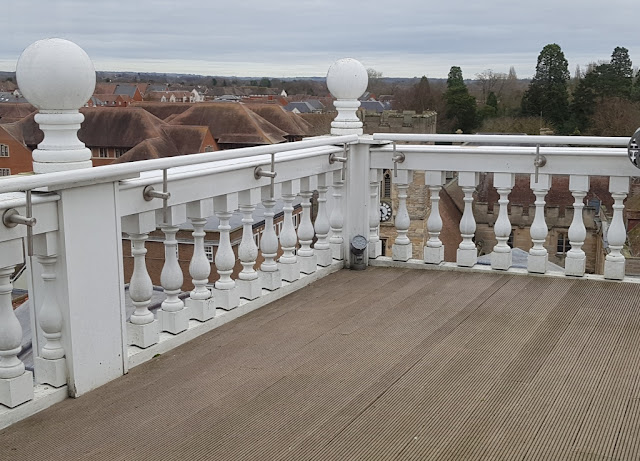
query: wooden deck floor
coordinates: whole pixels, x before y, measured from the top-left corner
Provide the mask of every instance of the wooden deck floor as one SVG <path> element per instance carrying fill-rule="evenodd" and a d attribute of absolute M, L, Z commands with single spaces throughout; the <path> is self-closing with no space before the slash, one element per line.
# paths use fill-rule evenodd
<path fill-rule="evenodd" d="M 253 460 L 636 460 L 640 459 L 640 285 L 521 276 L 381 268 L 368 268 L 365 272 L 339 271 L 280 301 L 252 313 L 132 370 L 128 375 L 78 399 L 66 401 L 0 432 L 0 459 Z"/>

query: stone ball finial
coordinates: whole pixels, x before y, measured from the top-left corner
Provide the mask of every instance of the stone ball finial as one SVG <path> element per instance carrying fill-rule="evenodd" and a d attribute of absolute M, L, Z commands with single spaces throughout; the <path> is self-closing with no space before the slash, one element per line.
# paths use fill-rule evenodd
<path fill-rule="evenodd" d="M 70 41 L 58 38 L 38 40 L 26 48 L 19 58 L 16 69 L 16 79 L 21 92 L 28 101 L 41 111 L 60 110 L 77 110 L 85 105 L 94 92 L 96 81 L 95 68 L 90 58 L 82 48 Z"/>
<path fill-rule="evenodd" d="M 338 99 L 358 99 L 366 91 L 368 83 L 368 75 L 366 69 L 358 60 L 351 58 L 342 58 L 333 63 L 329 68 L 326 79 L 327 86 L 332 95 Z"/>

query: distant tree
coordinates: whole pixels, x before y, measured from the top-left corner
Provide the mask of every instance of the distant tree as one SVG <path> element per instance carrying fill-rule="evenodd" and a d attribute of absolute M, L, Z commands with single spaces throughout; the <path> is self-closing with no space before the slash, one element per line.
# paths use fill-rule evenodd
<path fill-rule="evenodd" d="M 368 91 L 375 94 L 379 96 L 381 94 L 387 89 L 385 84 L 383 80 L 383 73 L 376 70 L 372 68 L 367 68 L 368 82 Z"/>
<path fill-rule="evenodd" d="M 223 79 L 222 85 L 223 87 L 227 87 L 228 86 L 227 81 L 226 79 Z"/>
<path fill-rule="evenodd" d="M 502 92 L 507 80 L 507 75 L 503 73 L 495 73 L 492 69 L 488 69 L 480 73 L 476 74 L 477 83 L 481 91 L 481 98 L 480 102 L 483 104 L 487 104 L 487 99 L 490 92 L 494 92 L 499 96 Z"/>
<path fill-rule="evenodd" d="M 631 100 L 634 101 L 640 101 L 640 69 L 636 74 L 634 83 L 633 84 L 631 92 Z"/>
<path fill-rule="evenodd" d="M 611 60 L 609 66 L 607 69 L 606 77 L 610 80 L 610 95 L 608 96 L 614 97 L 629 98 L 631 93 L 633 82 L 633 72 L 632 63 L 626 48 L 622 47 L 617 47 L 612 51 Z"/>
<path fill-rule="evenodd" d="M 265 77 L 264 77 L 260 80 L 259 85 L 261 87 L 270 88 L 271 86 L 271 81 L 269 78 Z"/>
<path fill-rule="evenodd" d="M 498 101 L 497 97 L 495 93 L 491 91 L 488 95 L 486 103 L 486 105 L 495 108 L 497 112 L 498 106 Z"/>
<path fill-rule="evenodd" d="M 522 99 L 522 111 L 524 115 L 541 116 L 549 120 L 556 131 L 564 132 L 569 116 L 569 98 L 567 86 L 570 76 L 568 69 L 568 63 L 559 45 L 555 44 L 548 44 L 543 48 L 538 57 L 536 69 L 536 73 Z"/>
<path fill-rule="evenodd" d="M 447 81 L 447 89 L 444 96 L 446 104 L 445 113 L 445 117 L 452 122 L 452 130 L 460 129 L 464 132 L 469 133 L 477 126 L 476 109 L 476 101 L 474 97 L 470 95 L 463 78 L 461 69 L 457 66 L 453 66 L 450 70 Z"/>
<path fill-rule="evenodd" d="M 258 86 L 258 80 L 250 80 L 249 85 L 252 86 Z"/>
<path fill-rule="evenodd" d="M 213 87 L 217 86 L 217 82 L 218 83 L 216 78 L 212 78 L 211 81 L 211 83 Z"/>
<path fill-rule="evenodd" d="M 6 81 L 11 82 L 13 83 L 14 81 L 13 77 L 8 77 L 6 80 Z"/>

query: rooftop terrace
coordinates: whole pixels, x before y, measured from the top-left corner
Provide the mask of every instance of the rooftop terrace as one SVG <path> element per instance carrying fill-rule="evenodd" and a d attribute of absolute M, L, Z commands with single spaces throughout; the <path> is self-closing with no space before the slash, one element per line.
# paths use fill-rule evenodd
<path fill-rule="evenodd" d="M 0 180 L 0 404 L 0 459 L 506 459 L 638 459 L 640 280 L 626 276 L 624 201 L 637 170 L 629 163 L 626 138 L 374 134 L 365 137 L 355 112 L 367 84 L 365 67 L 351 59 L 335 62 L 326 80 L 339 109 L 329 135 L 292 143 L 190 155 L 91 168 L 90 154 L 75 135 L 83 119 L 78 110 L 93 90 L 87 55 L 70 42 L 50 39 L 24 52 L 16 73 L 23 94 L 41 111 L 36 117 L 45 137 L 33 154 L 35 175 Z M 607 176 L 614 209 L 602 234 L 607 244 L 603 275 L 586 274 L 584 203 L 591 176 Z M 550 270 L 545 200 L 553 176 L 566 175 L 573 202 L 568 253 L 561 273 Z M 527 175 L 536 200 L 525 267 L 513 268 L 508 204 L 516 173 Z M 478 265 L 474 195 L 481 172 L 490 172 L 499 197 L 489 266 Z M 464 197 L 455 262 L 445 262 L 439 201 L 448 172 L 454 172 Z M 19 357 L 23 332 L 10 304 L 14 266 L 27 264 L 35 368 L 27 370 Z M 415 172 L 423 172 L 428 191 L 427 241 L 416 259 L 408 234 L 412 219 L 406 206 Z M 145 241 L 158 227 L 164 234 L 165 259 L 161 278 L 165 299 L 155 313 L 148 311 L 153 291 L 147 267 Z M 391 171 L 399 202 L 393 211 L 394 239 L 390 256 L 383 256 L 380 235 L 380 187 L 384 170 Z M 187 219 L 193 226 L 193 254 L 187 275 L 178 264 L 176 232 Z M 218 218 L 219 242 L 215 252 L 216 283 L 209 283 L 212 267 L 205 254 L 203 229 L 210 216 Z M 131 241 L 134 269 L 127 295 L 124 288 L 122 237 Z M 230 240 L 230 217 L 236 209 L 243 213 L 243 238 L 235 253 Z M 256 204 L 263 204 L 265 224 L 258 249 L 252 231 Z M 272 214 L 277 199 L 284 203 L 282 228 L 276 233 Z M 292 204 L 299 199 L 303 209 L 298 227 L 293 224 Z M 317 218 L 311 219 L 311 196 L 317 190 Z M 44 73 L 56 76 L 44 84 L 30 76 Z M 237 278 L 230 277 L 237 258 L 244 268 Z M 136 311 L 127 316 L 125 295 L 131 298 Z M 439 141 L 461 143 L 472 141 L 481 145 L 433 145 Z M 185 277 L 190 278 L 194 290 L 184 291 Z"/>

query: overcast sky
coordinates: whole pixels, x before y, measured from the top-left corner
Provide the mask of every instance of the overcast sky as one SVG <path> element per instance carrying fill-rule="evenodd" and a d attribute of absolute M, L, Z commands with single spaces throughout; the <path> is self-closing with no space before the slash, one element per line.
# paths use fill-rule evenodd
<path fill-rule="evenodd" d="M 20 53 L 32 42 L 42 38 L 59 37 L 74 41 L 89 54 L 98 70 L 117 70 L 268 77 L 323 76 L 332 62 L 342 57 L 352 57 L 390 77 L 445 77 L 452 65 L 460 66 L 466 79 L 486 69 L 506 73 L 513 64 L 520 78 L 534 75 L 538 52 L 548 43 L 558 43 L 567 57 L 572 75 L 576 66 L 609 58 L 615 46 L 627 47 L 635 66 L 640 65 L 640 11 L 637 0 L 539 0 L 527 3 L 510 0 L 459 1 L 407 0 L 241 0 L 237 2 L 156 0 L 18 0 L 1 6 L 0 70 L 13 71 Z"/>

